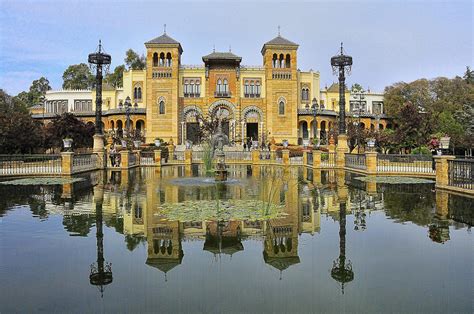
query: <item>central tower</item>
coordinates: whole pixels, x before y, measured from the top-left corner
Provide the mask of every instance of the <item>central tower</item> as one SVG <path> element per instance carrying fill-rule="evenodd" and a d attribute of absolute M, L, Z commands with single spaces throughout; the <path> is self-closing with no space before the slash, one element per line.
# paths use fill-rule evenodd
<path fill-rule="evenodd" d="M 297 75 L 297 54 L 298 44 L 290 41 L 278 34 L 278 36 L 264 44 L 261 52 L 263 56 L 263 63 L 265 71 L 266 87 L 266 102 L 268 137 L 273 138 L 278 142 L 286 139 L 292 144 L 297 144 L 298 131 L 297 130 L 297 105 L 298 100 Z"/>
<path fill-rule="evenodd" d="M 179 42 L 168 36 L 166 33 L 145 43 L 147 49 L 146 66 L 146 78 L 147 82 L 146 97 L 147 110 L 146 108 L 147 123 L 146 142 L 152 142 L 157 137 L 167 141 L 172 138 L 176 144 L 178 141 L 178 130 L 179 108 L 178 104 L 179 86 L 179 69 L 183 50 Z"/>

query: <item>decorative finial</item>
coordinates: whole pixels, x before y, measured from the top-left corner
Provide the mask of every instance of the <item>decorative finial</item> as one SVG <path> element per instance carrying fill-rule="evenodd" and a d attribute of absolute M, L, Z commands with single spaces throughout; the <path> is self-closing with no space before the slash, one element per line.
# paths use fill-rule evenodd
<path fill-rule="evenodd" d="M 343 55 L 343 42 L 341 42 L 341 55 Z"/>
<path fill-rule="evenodd" d="M 166 34 L 166 24 L 164 24 L 164 34 Z"/>
<path fill-rule="evenodd" d="M 101 46 L 101 41 L 99 38 L 99 52 L 101 52 L 102 44 Z"/>
<path fill-rule="evenodd" d="M 278 25 L 278 36 L 280 36 L 280 25 Z"/>

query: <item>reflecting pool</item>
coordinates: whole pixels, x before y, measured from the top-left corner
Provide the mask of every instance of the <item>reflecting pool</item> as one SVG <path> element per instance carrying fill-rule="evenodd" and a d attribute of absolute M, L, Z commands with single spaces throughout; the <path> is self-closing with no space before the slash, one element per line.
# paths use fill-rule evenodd
<path fill-rule="evenodd" d="M 200 167 L 143 168 L 127 171 L 93 172 L 74 179 L 50 182 L 30 180 L 0 184 L 0 312 L 62 312 L 266 313 L 413 312 L 452 312 L 471 313 L 474 271 L 473 238 L 471 232 L 474 213 L 473 199 L 435 190 L 431 181 L 406 181 L 400 178 L 380 180 L 342 171 L 322 171 L 293 167 L 233 166 L 229 172 L 229 182 L 217 185 L 204 175 Z"/>

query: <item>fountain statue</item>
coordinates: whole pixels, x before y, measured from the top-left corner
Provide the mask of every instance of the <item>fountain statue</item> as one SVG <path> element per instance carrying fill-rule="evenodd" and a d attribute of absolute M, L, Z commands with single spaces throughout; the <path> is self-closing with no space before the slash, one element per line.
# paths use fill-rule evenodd
<path fill-rule="evenodd" d="M 212 143 L 211 143 L 213 151 L 213 156 L 216 156 L 217 162 L 215 172 L 215 180 L 219 182 L 227 181 L 227 171 L 225 163 L 225 155 L 223 150 L 223 146 L 229 143 L 228 137 L 222 132 L 222 120 L 220 114 L 220 110 L 219 108 L 218 117 L 218 126 L 217 133 L 213 135 L 212 139 Z"/>

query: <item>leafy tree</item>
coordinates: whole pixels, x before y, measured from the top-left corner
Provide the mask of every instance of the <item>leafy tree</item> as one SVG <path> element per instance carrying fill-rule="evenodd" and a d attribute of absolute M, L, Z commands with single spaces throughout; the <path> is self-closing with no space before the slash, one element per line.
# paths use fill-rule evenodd
<path fill-rule="evenodd" d="M 43 77 L 40 77 L 42 78 L 33 81 L 29 89 L 29 99 L 28 97 L 29 102 L 28 105 L 31 106 L 37 104 L 41 102 L 41 97 L 43 97 L 46 93 L 46 91 L 51 90 L 51 87 L 47 78 Z"/>
<path fill-rule="evenodd" d="M 1 110 L 0 113 L 0 153 L 3 154 L 32 153 L 42 147 L 43 141 L 43 133 L 41 123 L 32 119 L 29 113 L 25 111 L 19 111 L 13 110 L 5 111 Z"/>
<path fill-rule="evenodd" d="M 144 55 L 138 55 L 134 50 L 130 49 L 126 51 L 126 56 L 124 60 L 128 70 L 132 69 L 133 70 L 141 70 L 145 69 L 146 63 L 146 59 Z"/>
<path fill-rule="evenodd" d="M 410 102 L 406 102 L 401 110 L 399 115 L 396 121 L 398 123 L 398 127 L 396 130 L 396 138 L 398 139 L 400 148 L 405 149 L 411 150 L 411 149 L 427 143 L 429 135 L 429 131 L 427 131 L 425 126 L 423 122 L 424 114 L 419 112 L 418 108 Z"/>
<path fill-rule="evenodd" d="M 86 124 L 82 121 L 78 119 L 71 113 L 65 113 L 60 116 L 56 116 L 51 123 L 46 126 L 45 131 L 45 147 L 55 148 L 62 147 L 64 138 L 69 137 L 73 139 L 73 148 L 86 147 L 90 147 L 92 146 L 94 131 L 94 126 Z"/>
<path fill-rule="evenodd" d="M 398 141 L 394 130 L 387 128 L 383 130 L 375 133 L 374 137 L 376 140 L 376 145 L 381 149 L 382 153 L 388 153 L 391 151 L 397 150 L 398 148 Z"/>
<path fill-rule="evenodd" d="M 63 76 L 63 82 L 62 89 L 91 89 L 94 85 L 94 81 L 95 79 L 90 70 L 87 64 L 83 63 L 79 63 L 81 64 L 71 65 L 64 71 Z"/>
<path fill-rule="evenodd" d="M 474 82 L 474 70 L 471 70 L 469 66 L 467 66 L 466 69 L 466 71 L 463 77 L 465 81 L 469 84 L 473 84 Z"/>
<path fill-rule="evenodd" d="M 361 92 L 366 90 L 362 87 L 363 86 L 357 83 L 354 83 L 351 87 L 351 92 Z"/>
<path fill-rule="evenodd" d="M 105 78 L 106 83 L 116 88 L 122 87 L 123 85 L 123 72 L 125 71 L 125 67 L 124 65 L 120 65 L 116 67 L 115 68 L 113 72 L 114 73 L 108 73 Z"/>

